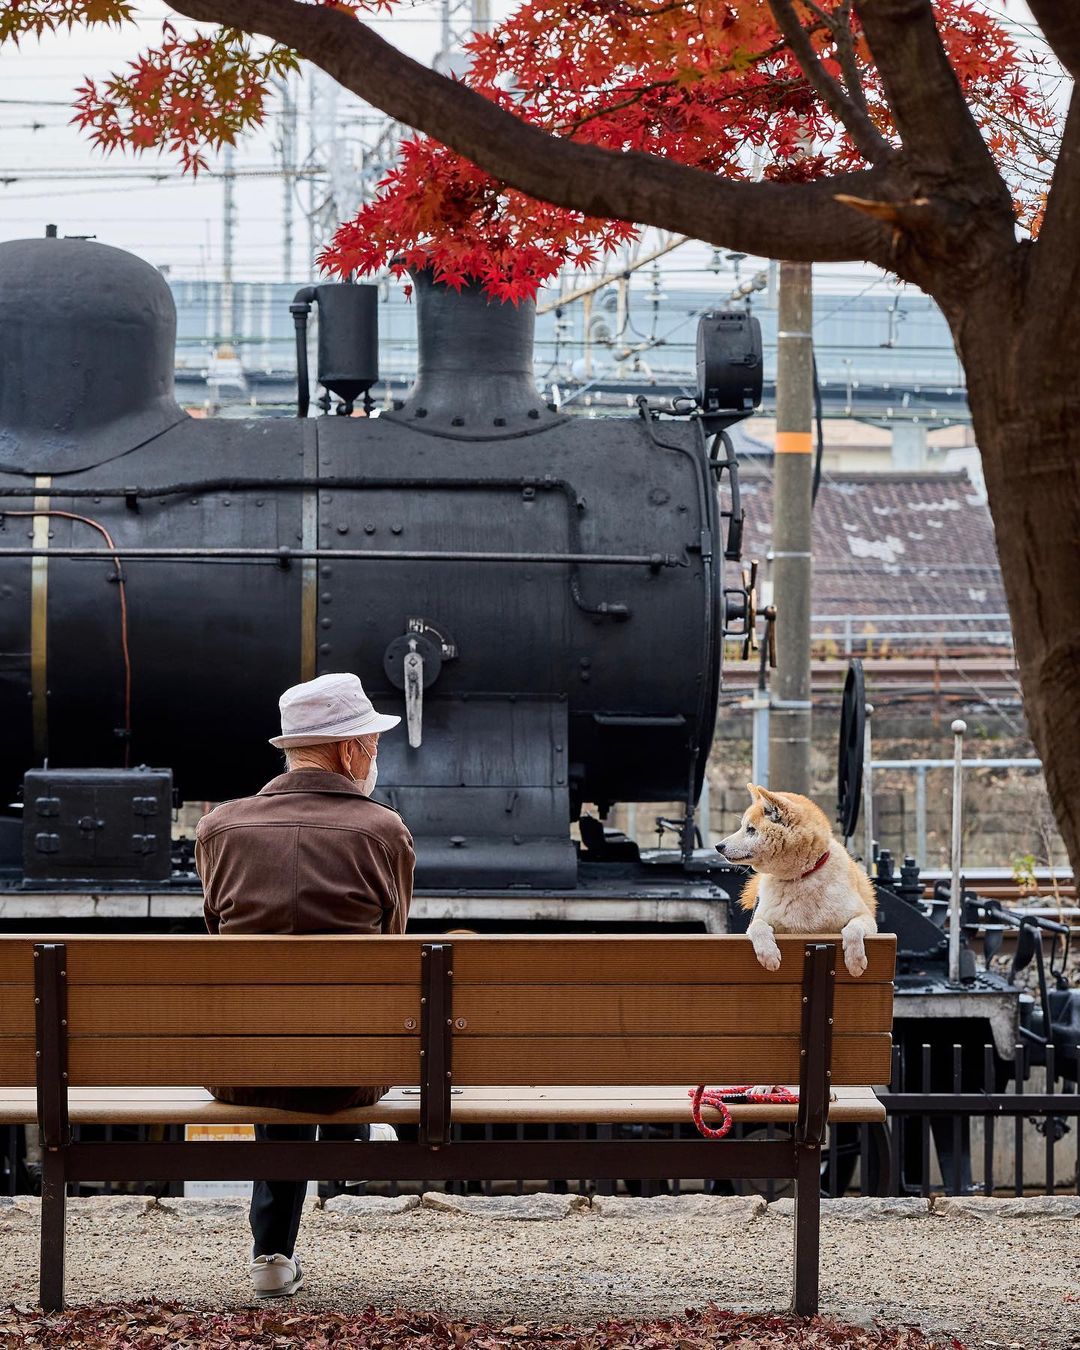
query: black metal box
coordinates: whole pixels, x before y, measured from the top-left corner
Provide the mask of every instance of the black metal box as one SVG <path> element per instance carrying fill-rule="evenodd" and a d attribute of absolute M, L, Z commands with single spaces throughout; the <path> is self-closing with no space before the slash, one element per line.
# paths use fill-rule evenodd
<path fill-rule="evenodd" d="M 172 770 L 141 768 L 131 770 L 109 769 L 36 769 L 24 775 L 23 853 L 25 878 L 35 880 L 161 881 L 170 876 Z"/>

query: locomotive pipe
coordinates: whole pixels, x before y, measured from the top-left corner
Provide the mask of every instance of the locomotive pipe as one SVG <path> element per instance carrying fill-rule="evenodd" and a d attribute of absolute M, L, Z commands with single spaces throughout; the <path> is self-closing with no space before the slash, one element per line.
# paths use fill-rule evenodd
<path fill-rule="evenodd" d="M 315 298 L 316 287 L 308 286 L 297 291 L 290 306 L 290 312 L 293 316 L 295 332 L 297 368 L 297 417 L 303 419 L 307 418 L 310 404 L 310 383 L 308 363 L 307 328 L 311 304 Z"/>
<path fill-rule="evenodd" d="M 0 497 L 134 498 L 145 499 L 175 495 L 202 495 L 218 492 L 256 490 L 381 490 L 426 489 L 453 490 L 560 488 L 574 505 L 583 506 L 584 502 L 570 481 L 548 475 L 481 479 L 417 477 L 324 476 L 316 478 L 219 478 L 184 481 L 149 487 L 67 487 L 58 484 L 29 487 L 0 487 Z"/>
<path fill-rule="evenodd" d="M 0 557 L 95 559 L 115 560 L 120 558 L 146 560 L 201 559 L 224 561 L 264 560 L 287 563 L 293 560 L 414 561 L 451 561 L 475 563 L 497 563 L 644 566 L 654 570 L 683 566 L 677 555 L 631 555 L 557 553 L 465 552 L 438 550 L 375 550 L 223 548 L 151 548 L 121 545 L 114 548 L 60 548 L 0 547 Z M 626 606 L 608 602 L 593 606 L 581 600 L 580 607 L 591 613 L 614 614 L 620 618 L 629 612 Z"/>

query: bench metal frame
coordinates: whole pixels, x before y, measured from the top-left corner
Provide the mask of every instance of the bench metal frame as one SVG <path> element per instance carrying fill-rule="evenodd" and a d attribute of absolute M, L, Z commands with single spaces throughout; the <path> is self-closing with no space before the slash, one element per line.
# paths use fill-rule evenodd
<path fill-rule="evenodd" d="M 453 945 L 448 943 L 425 944 L 422 950 L 419 1142 L 177 1142 L 143 1141 L 73 1142 L 69 1120 L 66 948 L 61 942 L 34 945 L 36 1025 L 37 1112 L 43 1152 L 40 1251 L 40 1302 L 47 1313 L 63 1308 L 67 1183 L 88 1181 L 205 1180 L 293 1180 L 362 1174 L 369 1180 L 485 1181 L 517 1177 L 663 1180 L 677 1175 L 720 1180 L 794 1180 L 795 1191 L 793 1312 L 803 1316 L 817 1313 L 819 1296 L 820 1160 L 829 1114 L 836 944 L 807 943 L 802 988 L 799 1107 L 792 1138 L 775 1140 L 708 1140 L 450 1141 L 453 1058 Z"/>

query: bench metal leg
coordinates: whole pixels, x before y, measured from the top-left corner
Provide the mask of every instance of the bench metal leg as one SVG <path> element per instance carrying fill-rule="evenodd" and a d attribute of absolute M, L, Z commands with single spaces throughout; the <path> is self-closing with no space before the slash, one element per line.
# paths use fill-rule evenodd
<path fill-rule="evenodd" d="M 794 1245 L 794 1295 L 792 1309 L 797 1315 L 812 1316 L 818 1312 L 819 1290 L 820 1210 L 820 1148 L 805 1143 L 797 1148 L 797 1174 L 795 1182 Z"/>
<path fill-rule="evenodd" d="M 66 1182 L 61 1151 L 46 1150 L 43 1155 L 39 1277 L 41 1306 L 45 1312 L 57 1312 L 63 1309 L 64 1297 L 66 1206 Z"/>

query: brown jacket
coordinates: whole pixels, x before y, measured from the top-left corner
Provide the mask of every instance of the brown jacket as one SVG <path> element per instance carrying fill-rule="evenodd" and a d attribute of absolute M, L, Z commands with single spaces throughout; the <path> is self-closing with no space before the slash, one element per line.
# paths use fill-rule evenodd
<path fill-rule="evenodd" d="M 282 773 L 254 796 L 225 802 L 201 819 L 196 831 L 196 866 L 204 886 L 204 917 L 210 933 L 312 934 L 334 932 L 365 934 L 404 933 L 412 896 L 414 857 L 411 835 L 395 811 L 364 796 L 351 780 L 328 771 L 305 769 Z M 214 1088 L 210 1090 L 220 1099 L 241 1104 L 311 1110 L 332 1110 L 375 1102 L 387 1088 Z"/>

